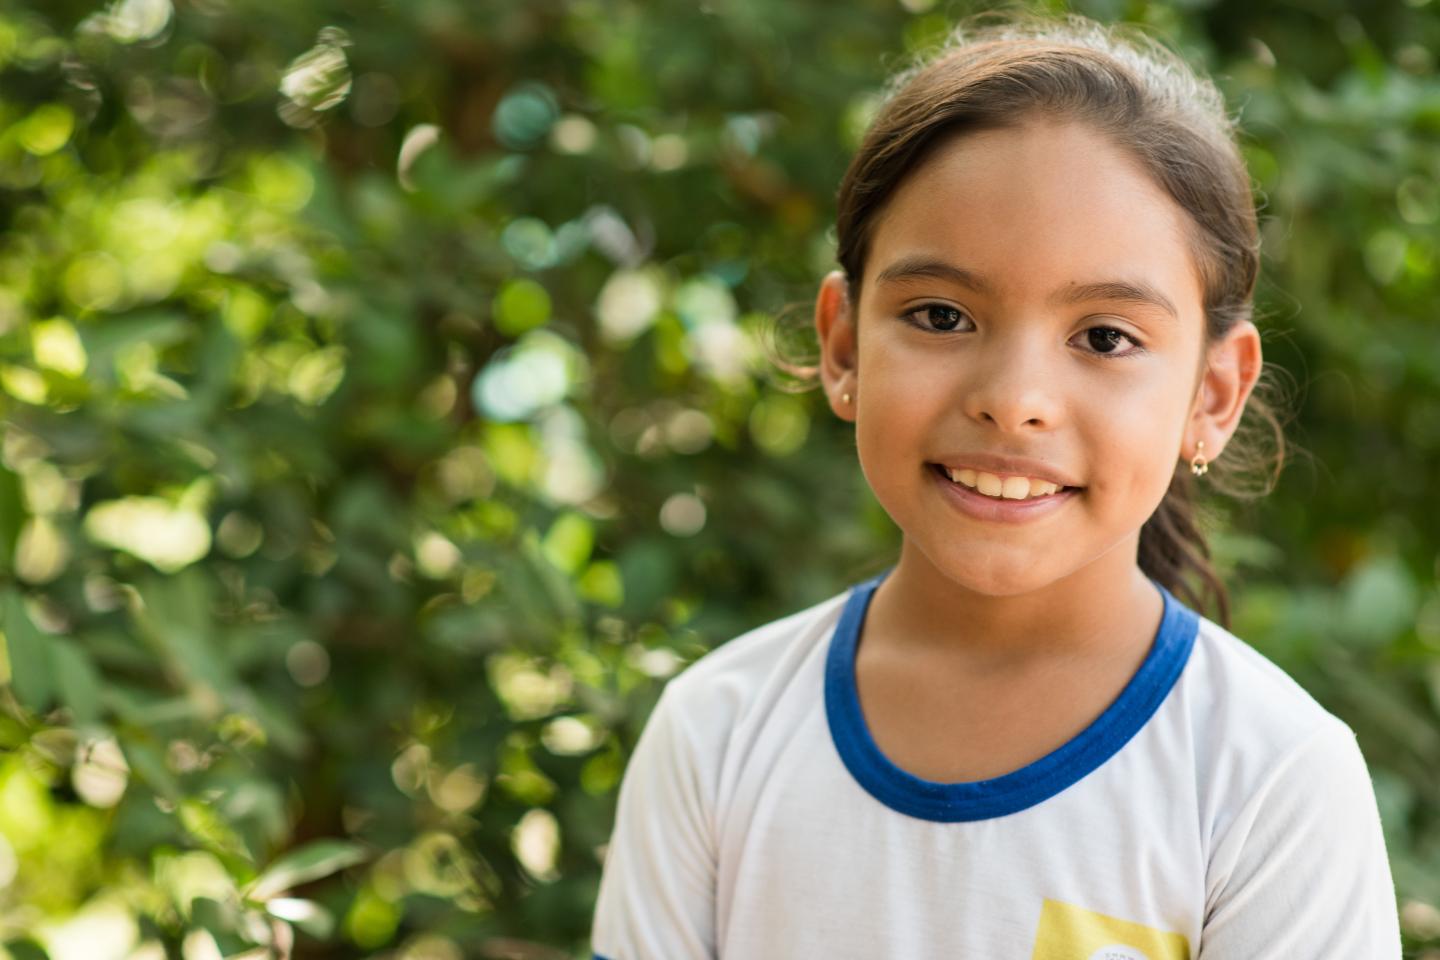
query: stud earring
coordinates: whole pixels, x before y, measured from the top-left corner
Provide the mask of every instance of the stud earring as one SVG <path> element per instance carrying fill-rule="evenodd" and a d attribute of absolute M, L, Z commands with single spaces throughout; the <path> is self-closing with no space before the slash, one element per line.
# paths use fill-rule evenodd
<path fill-rule="evenodd" d="M 1197 452 L 1191 461 L 1191 467 L 1193 475 L 1200 476 L 1204 474 L 1208 471 L 1208 461 L 1203 457 L 1202 453 L 1205 441 L 1201 440 L 1197 442 Z"/>
<path fill-rule="evenodd" d="M 842 401 L 845 405 L 849 405 L 851 402 L 851 395 L 848 391 L 842 394 Z"/>

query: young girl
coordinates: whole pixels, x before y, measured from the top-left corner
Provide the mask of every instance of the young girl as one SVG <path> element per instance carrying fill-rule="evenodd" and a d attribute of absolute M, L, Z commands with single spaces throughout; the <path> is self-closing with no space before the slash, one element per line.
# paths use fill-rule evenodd
<path fill-rule="evenodd" d="M 1219 92 L 1156 42 L 1074 17 L 1016 20 L 983 29 L 899 78 L 850 167 L 838 195 L 838 270 L 823 279 L 815 311 L 820 378 L 836 416 L 854 422 L 861 471 L 904 537 L 896 565 L 832 598 L 734 639 L 694 663 L 666 687 L 625 771 L 594 918 L 593 951 L 604 960 L 944 958 L 951 960 L 1231 960 L 1400 957 L 1397 909 L 1374 793 L 1353 732 L 1264 657 L 1180 600 L 1188 573 L 1219 586 L 1192 518 L 1191 488 L 1227 446 L 1261 372 L 1261 343 L 1251 315 L 1259 245 L 1251 190 Z"/>

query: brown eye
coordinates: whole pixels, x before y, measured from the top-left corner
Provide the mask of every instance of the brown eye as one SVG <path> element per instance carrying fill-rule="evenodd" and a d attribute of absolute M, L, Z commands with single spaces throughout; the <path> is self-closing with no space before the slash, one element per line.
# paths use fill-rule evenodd
<path fill-rule="evenodd" d="M 965 315 L 963 311 L 947 304 L 932 303 L 921 305 L 901 315 L 902 320 L 929 332 L 947 332 L 954 329 Z"/>
<path fill-rule="evenodd" d="M 1131 336 L 1115 328 L 1097 325 L 1086 330 L 1085 335 L 1091 348 L 1097 355 L 1108 358 L 1117 358 L 1134 355 L 1143 351 L 1141 344 Z M 1132 345 L 1132 349 L 1115 351 L 1122 341 L 1127 341 Z"/>

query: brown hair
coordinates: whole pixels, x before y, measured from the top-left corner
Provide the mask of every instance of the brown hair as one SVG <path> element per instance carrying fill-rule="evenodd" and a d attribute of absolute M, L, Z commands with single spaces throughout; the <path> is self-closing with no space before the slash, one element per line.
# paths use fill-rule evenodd
<path fill-rule="evenodd" d="M 1250 182 L 1222 96 L 1212 82 L 1195 74 L 1178 55 L 1135 27 L 1101 24 L 1076 14 L 1053 16 L 989 12 L 964 19 L 946 44 L 894 76 L 837 193 L 837 258 L 846 275 L 851 303 L 857 305 L 872 229 L 887 200 L 937 143 L 956 134 L 1014 126 L 1035 115 L 1083 121 L 1131 153 L 1188 216 L 1190 242 L 1203 287 L 1207 348 L 1225 336 L 1238 323 L 1251 319 L 1259 265 L 1259 232 Z M 1220 624 L 1230 627 L 1230 600 L 1225 585 L 1214 567 L 1195 500 L 1195 483 L 1188 465 L 1178 464 L 1166 495 L 1140 532 L 1138 559 L 1141 570 L 1198 610 L 1214 600 Z M 1284 426 L 1276 411 L 1285 406 L 1265 364 L 1235 435 L 1206 475 L 1208 484 L 1234 497 L 1258 497 L 1272 490 L 1285 460 Z M 771 348 L 771 357 L 782 370 L 812 384 L 818 368 L 791 363 Z M 1257 490 L 1242 481 L 1258 472 L 1262 481 Z"/>

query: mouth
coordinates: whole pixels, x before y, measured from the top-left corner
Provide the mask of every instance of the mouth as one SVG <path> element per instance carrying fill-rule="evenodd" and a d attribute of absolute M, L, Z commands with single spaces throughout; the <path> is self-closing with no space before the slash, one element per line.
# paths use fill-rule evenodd
<path fill-rule="evenodd" d="M 1045 492 L 1030 493 L 1030 490 L 1038 489 L 1032 484 L 1029 490 L 1021 490 L 1022 495 L 1005 497 L 998 494 L 982 493 L 977 484 L 969 484 L 952 479 L 946 468 L 937 463 L 927 463 L 926 466 L 944 482 L 960 489 L 969 494 L 1000 503 L 1016 504 L 1057 499 L 1086 488 L 1079 486 L 1059 486 L 1052 490 L 1054 483 L 1037 488 Z M 993 489 L 993 480 L 986 485 Z"/>

